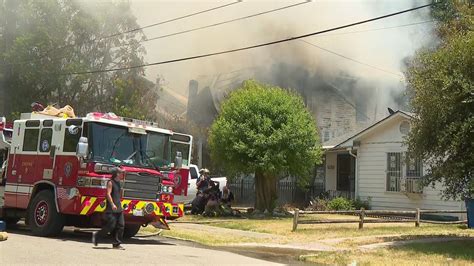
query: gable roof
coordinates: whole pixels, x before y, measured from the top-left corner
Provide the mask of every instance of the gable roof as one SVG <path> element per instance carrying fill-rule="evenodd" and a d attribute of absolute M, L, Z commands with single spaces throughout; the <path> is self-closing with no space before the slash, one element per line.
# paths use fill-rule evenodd
<path fill-rule="evenodd" d="M 405 112 L 406 111 L 397 110 L 397 111 L 391 114 L 383 119 L 356 133 L 341 142 L 337 144 L 332 147 L 326 147 L 329 149 L 335 149 L 340 148 L 346 143 L 350 141 L 363 135 L 365 135 L 373 131 L 377 128 L 387 123 L 395 118 L 395 117 L 402 116 L 408 119 L 412 119 L 415 117 L 413 113 Z"/>

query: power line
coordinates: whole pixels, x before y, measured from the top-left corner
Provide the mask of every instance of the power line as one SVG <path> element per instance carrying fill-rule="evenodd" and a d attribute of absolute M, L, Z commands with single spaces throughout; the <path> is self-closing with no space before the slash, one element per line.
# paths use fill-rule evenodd
<path fill-rule="evenodd" d="M 302 39 L 300 39 L 298 40 L 306 44 L 317 48 L 327 52 L 338 56 L 343 58 L 357 63 L 374 69 L 393 75 L 397 76 L 398 77 L 403 78 L 403 76 L 397 73 L 372 65 L 353 59 L 343 55 L 327 49 L 322 47 L 315 44 Z"/>
<path fill-rule="evenodd" d="M 329 34 L 325 34 L 318 37 L 333 36 L 342 35 L 351 34 L 368 32 L 384 30 L 388 29 L 392 29 L 405 27 L 418 25 L 423 24 L 437 22 L 434 20 L 426 20 L 428 21 L 423 21 L 405 24 L 392 26 L 388 27 L 384 27 L 371 29 L 356 31 L 344 32 Z"/>
<path fill-rule="evenodd" d="M 187 18 L 201 14 L 213 11 L 227 7 L 233 5 L 243 2 L 243 0 L 240 0 L 233 2 L 215 7 L 208 9 L 200 11 L 186 15 L 171 19 L 147 25 L 142 27 L 117 33 L 101 38 L 102 39 L 106 39 L 114 37 L 133 32 L 141 30 L 148 28 L 154 27 L 156 26 L 165 24 L 179 20 Z"/>
<path fill-rule="evenodd" d="M 249 46 L 228 50 L 217 52 L 210 53 L 199 55 L 168 60 L 145 64 L 127 67 L 116 68 L 99 70 L 95 70 L 76 72 L 63 73 L 62 75 L 72 75 L 89 74 L 109 72 L 116 71 L 132 69 L 150 66 L 166 64 L 192 60 L 207 57 L 219 55 L 241 51 L 253 49 L 272 45 L 291 41 L 304 38 L 321 34 L 355 26 L 390 17 L 413 11 L 431 6 L 436 5 L 436 3 L 432 3 L 400 11 L 381 16 L 376 17 L 332 28 L 315 32 L 305 34 L 297 36 L 264 43 Z"/>
<path fill-rule="evenodd" d="M 101 37 L 98 37 L 92 40 L 87 41 L 91 43 L 98 42 L 115 37 L 125 34 L 135 32 L 140 30 L 157 26 L 184 19 L 187 18 L 206 13 L 234 5 L 243 2 L 243 0 L 237 0 L 237 1 L 222 5 L 207 9 L 203 10 L 193 13 L 174 18 L 159 22 L 151 24 L 141 27 L 132 29 Z M 48 56 L 52 51 L 62 50 L 63 49 L 73 47 L 79 44 L 68 44 L 59 47 L 48 50 L 45 55 L 35 59 L 36 60 L 30 60 L 7 64 L 8 65 L 16 65 L 28 63 L 41 60 Z M 56 57 L 55 59 L 60 59 L 63 57 Z"/>
<path fill-rule="evenodd" d="M 225 21 L 212 24 L 204 26 L 172 33 L 159 36 L 139 41 L 142 42 L 146 42 L 164 38 L 183 34 L 200 30 L 214 27 L 234 22 L 251 18 L 259 16 L 266 14 L 272 13 L 283 10 L 287 9 L 301 5 L 306 4 L 312 1 L 313 0 L 306 0 L 306 1 L 274 9 L 257 13 Z"/>

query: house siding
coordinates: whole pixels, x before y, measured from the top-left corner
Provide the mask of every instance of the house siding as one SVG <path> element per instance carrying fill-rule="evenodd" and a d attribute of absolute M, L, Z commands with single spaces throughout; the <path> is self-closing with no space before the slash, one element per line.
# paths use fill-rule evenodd
<path fill-rule="evenodd" d="M 371 133 L 360 137 L 360 147 L 358 148 L 357 167 L 358 196 L 363 200 L 371 199 L 371 208 L 376 209 L 403 209 L 405 210 L 418 208 L 425 209 L 443 209 L 464 210 L 464 204 L 460 201 L 455 201 L 451 200 L 447 201 L 441 199 L 441 186 L 438 184 L 435 188 L 429 187 L 425 187 L 422 194 L 406 194 L 402 192 L 386 192 L 386 179 L 387 157 L 387 152 L 406 152 L 407 148 L 403 143 L 403 136 L 399 130 L 399 123 L 406 119 L 400 116 L 395 118 L 389 123 L 382 125 Z M 424 165 L 423 170 L 426 169 Z"/>

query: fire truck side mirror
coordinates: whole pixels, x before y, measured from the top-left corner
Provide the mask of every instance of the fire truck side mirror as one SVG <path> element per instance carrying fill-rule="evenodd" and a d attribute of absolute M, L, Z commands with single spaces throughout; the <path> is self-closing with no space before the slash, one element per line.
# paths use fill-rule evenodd
<path fill-rule="evenodd" d="M 85 158 L 88 156 L 88 141 L 87 137 L 81 137 L 77 145 L 76 154 L 78 157 Z"/>

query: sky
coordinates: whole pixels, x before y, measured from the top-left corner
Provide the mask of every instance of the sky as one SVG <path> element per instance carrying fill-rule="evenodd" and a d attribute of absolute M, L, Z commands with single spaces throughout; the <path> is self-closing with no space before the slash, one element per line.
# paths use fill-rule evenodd
<path fill-rule="evenodd" d="M 262 48 L 182 62 L 150 67 L 146 68 L 146 74 L 149 79 L 154 81 L 158 75 L 164 78 L 167 89 L 183 96 L 187 95 L 189 80 L 252 67 L 269 67 L 273 64 L 281 62 L 302 65 L 308 70 L 336 76 L 343 72 L 372 83 L 381 88 L 403 86 L 403 60 L 413 55 L 419 48 L 433 44 L 432 31 L 433 23 L 429 22 L 411 26 L 397 27 L 401 25 L 430 21 L 429 10 L 425 9 L 318 36 L 309 37 L 304 40 L 330 51 L 325 51 L 300 41 L 294 41 Z M 393 0 L 380 1 L 335 0 L 315 1 L 280 11 L 184 34 L 143 43 L 147 51 L 146 59 L 148 63 L 238 48 L 322 30 L 390 13 L 424 4 L 427 1 Z M 145 34 L 149 38 L 229 20 L 305 1 L 288 1 L 248 0 L 221 9 L 143 30 Z M 235 1 L 172 1 L 130 0 L 132 10 L 141 26 L 159 22 L 229 3 Z M 391 29 L 373 30 L 387 27 L 396 27 Z"/>

